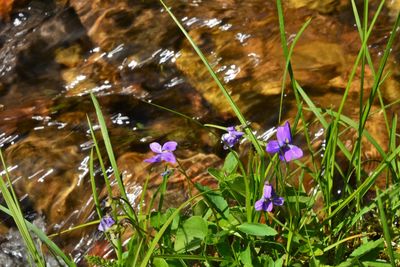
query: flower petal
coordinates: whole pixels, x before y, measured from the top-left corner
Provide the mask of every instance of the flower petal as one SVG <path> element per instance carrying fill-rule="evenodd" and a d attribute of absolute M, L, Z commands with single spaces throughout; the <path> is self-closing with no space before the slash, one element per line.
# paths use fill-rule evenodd
<path fill-rule="evenodd" d="M 174 163 L 176 163 L 176 159 L 173 153 L 171 152 L 163 152 L 159 155 L 161 155 L 161 159 L 167 162 Z"/>
<path fill-rule="evenodd" d="M 234 132 L 235 131 L 235 127 L 233 126 L 229 126 L 231 127 L 227 127 L 226 130 L 229 132 Z"/>
<path fill-rule="evenodd" d="M 264 198 L 261 198 L 261 199 L 255 202 L 255 210 L 258 211 L 259 211 L 263 210 L 264 204 Z"/>
<path fill-rule="evenodd" d="M 235 136 L 237 135 L 232 134 L 232 132 L 230 132 L 222 135 L 221 139 L 224 144 L 224 149 L 228 149 L 228 147 L 232 147 L 240 140 L 240 136 Z"/>
<path fill-rule="evenodd" d="M 235 131 L 231 131 L 230 134 L 236 136 L 234 137 L 241 138 L 244 134 L 244 132 L 233 130 Z"/>
<path fill-rule="evenodd" d="M 162 150 L 165 151 L 175 151 L 177 146 L 177 142 L 173 141 L 169 141 L 167 142 L 162 146 Z"/>
<path fill-rule="evenodd" d="M 158 153 L 162 153 L 161 145 L 160 144 L 156 142 L 152 142 L 150 145 L 150 148 L 153 152 Z"/>
<path fill-rule="evenodd" d="M 104 217 L 100 220 L 99 226 L 98 224 L 98 230 L 104 232 L 108 230 L 111 226 L 115 224 L 115 221 L 113 220 L 114 219 L 108 216 L 106 216 Z"/>
<path fill-rule="evenodd" d="M 266 200 L 264 204 L 264 208 L 263 209 L 268 212 L 271 212 L 273 208 L 273 203 L 272 201 L 268 199 L 269 200 Z"/>
<path fill-rule="evenodd" d="M 263 197 L 267 199 L 269 199 L 273 196 L 274 192 L 272 185 L 266 184 L 264 184 L 263 193 Z"/>
<path fill-rule="evenodd" d="M 289 149 L 288 150 L 284 152 L 284 157 L 287 162 L 290 161 L 298 159 L 302 157 L 303 155 L 303 151 L 298 147 L 294 145 L 289 145 Z"/>
<path fill-rule="evenodd" d="M 274 154 L 279 152 L 280 151 L 280 147 L 278 141 L 274 140 L 273 140 L 269 142 L 266 147 L 266 151 L 269 153 Z"/>
<path fill-rule="evenodd" d="M 279 197 L 275 196 L 272 200 L 273 204 L 278 206 L 282 206 L 284 203 L 284 199 L 283 197 Z"/>
<path fill-rule="evenodd" d="M 227 141 L 230 137 L 231 136 L 230 133 L 225 133 L 223 134 L 222 134 L 221 138 L 222 142 L 227 142 Z"/>
<path fill-rule="evenodd" d="M 148 159 L 145 159 L 144 162 L 153 163 L 157 162 L 161 162 L 161 154 L 158 154 Z"/>
<path fill-rule="evenodd" d="M 291 144 L 292 140 L 291 132 L 289 122 L 287 122 L 282 126 L 277 128 L 277 132 L 276 136 L 279 144 L 279 146 L 283 146 L 285 144 Z"/>

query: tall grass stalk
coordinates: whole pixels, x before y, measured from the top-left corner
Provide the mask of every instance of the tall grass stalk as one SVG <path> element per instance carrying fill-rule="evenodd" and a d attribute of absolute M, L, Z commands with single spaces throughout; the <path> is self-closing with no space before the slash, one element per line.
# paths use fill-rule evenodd
<path fill-rule="evenodd" d="M 92 194 L 95 205 L 95 207 L 98 217 L 101 218 L 103 217 L 100 204 L 99 196 L 98 196 L 96 184 L 94 175 L 93 156 L 93 149 L 91 149 L 89 161 L 89 173 L 92 190 Z"/>
<path fill-rule="evenodd" d="M 0 150 L 0 156 L 4 171 L 5 176 L 7 183 L 3 180 L 3 175 L 0 176 L 0 190 L 6 203 L 12 217 L 15 222 L 28 251 L 27 259 L 31 262 L 32 260 L 34 264 L 41 267 L 41 266 L 46 267 L 45 259 L 39 250 L 32 237 L 26 224 L 23 214 L 19 205 L 19 201 L 13 189 L 11 181 L 9 175 L 7 166 L 4 160 L 2 152 Z"/>
<path fill-rule="evenodd" d="M 392 244 L 392 237 L 390 232 L 391 232 L 388 222 L 385 212 L 385 210 L 381 196 L 380 189 L 376 188 L 377 195 L 377 200 L 380 217 L 380 221 L 382 225 L 385 240 L 388 253 L 392 267 L 396 267 L 395 258 L 394 252 Z"/>
<path fill-rule="evenodd" d="M 361 43 L 367 34 L 368 20 L 368 1 L 364 1 L 364 16 L 363 25 L 361 25 L 360 19 L 356 4 L 354 0 L 351 1 L 351 2 L 355 20 L 360 37 Z M 390 130 L 390 126 L 386 111 L 384 107 L 383 97 L 381 92 L 382 91 L 378 90 L 378 96 L 381 106 L 385 122 L 387 131 L 388 133 Z M 364 52 L 365 54 L 365 58 L 368 64 L 368 66 L 374 78 L 376 75 L 374 64 L 373 64 L 371 56 L 368 49 L 367 48 Z M 360 112 L 361 112 L 363 105 L 362 103 L 363 95 L 360 95 Z M 360 118 L 361 116 L 363 114 L 360 114 Z"/>
<path fill-rule="evenodd" d="M 106 170 L 104 162 L 102 156 L 93 127 L 89 117 L 87 117 L 87 121 L 88 123 L 89 129 L 94 146 L 101 169 L 108 194 L 111 197 L 113 197 L 113 194 L 110 180 L 107 174 L 107 170 Z M 92 182 L 95 186 L 95 181 L 93 176 Z M 94 157 L 90 160 L 94 161 Z M 90 154 L 93 156 L 95 155 Z"/>
<path fill-rule="evenodd" d="M 116 161 L 109 136 L 105 121 L 99 104 L 97 100 L 91 92 L 92 103 L 93 101 L 95 108 L 102 135 L 103 139 L 112 168 L 114 172 L 114 176 L 116 181 L 117 181 L 118 186 L 121 197 L 125 199 L 125 200 L 129 200 L 128 199 L 122 179 L 118 169 Z"/>
<path fill-rule="evenodd" d="M 88 117 L 87 118 L 89 129 L 94 145 L 102 172 L 107 190 L 109 198 L 112 200 L 114 196 L 112 192 L 111 183 L 108 177 L 97 140 L 91 123 Z M 90 155 L 90 171 L 89 171 L 92 189 L 92 193 L 95 203 L 97 212 L 100 220 L 103 216 L 100 207 L 100 201 L 97 192 L 97 188 L 95 179 L 94 175 L 93 162 L 93 148 Z M 106 128 L 102 128 L 102 126 L 105 127 L 105 122 L 103 116 L 96 98 L 92 94 L 91 97 L 97 112 L 97 116 L 102 132 L 102 137 L 107 149 L 111 149 L 112 153 L 112 147 L 108 136 L 108 132 Z M 123 261 L 122 260 L 122 241 L 118 235 L 117 238 L 113 238 L 108 234 L 106 232 L 106 236 L 114 248 L 119 262 Z M 118 183 L 118 176 L 120 180 L 118 169 L 116 171 L 113 166 L 114 175 L 119 187 L 119 191 L 123 190 L 125 194 L 121 194 L 122 198 L 126 197 L 125 189 L 123 185 L 122 180 Z M 113 200 L 111 203 L 113 218 L 115 218 L 117 224 L 118 220 L 116 205 Z M 115 168 L 116 166 L 115 160 L 114 158 Z M 110 156 L 113 157 L 113 152 Z"/>

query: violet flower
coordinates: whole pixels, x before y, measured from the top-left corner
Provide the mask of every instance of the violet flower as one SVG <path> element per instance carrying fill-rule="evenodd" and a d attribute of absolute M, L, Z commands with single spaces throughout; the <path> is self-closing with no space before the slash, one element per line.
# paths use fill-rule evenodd
<path fill-rule="evenodd" d="M 303 151 L 298 147 L 292 144 L 292 137 L 289 122 L 285 122 L 284 126 L 278 127 L 276 135 L 277 139 L 269 142 L 266 147 L 267 152 L 272 154 L 279 153 L 280 160 L 288 162 L 294 160 L 301 158 L 303 155 Z"/>
<path fill-rule="evenodd" d="M 106 232 L 111 226 L 115 224 L 115 222 L 111 216 L 105 215 L 100 221 L 98 228 L 98 230 L 102 232 Z"/>
<path fill-rule="evenodd" d="M 227 127 L 227 129 L 228 133 L 223 134 L 221 138 L 221 139 L 224 144 L 224 149 L 232 148 L 240 139 L 244 134 L 243 132 L 237 131 L 236 130 L 234 126 L 230 126 L 232 127 Z"/>
<path fill-rule="evenodd" d="M 145 162 L 152 163 L 164 161 L 172 163 L 176 163 L 176 159 L 172 151 L 175 151 L 177 146 L 177 142 L 173 141 L 167 141 L 162 147 L 159 143 L 155 142 L 154 142 L 150 144 L 150 149 L 154 152 L 158 154 L 148 159 L 144 160 Z"/>
<path fill-rule="evenodd" d="M 271 212 L 272 210 L 274 205 L 278 206 L 282 206 L 284 203 L 284 198 L 276 195 L 272 186 L 272 185 L 266 183 L 264 186 L 263 191 L 263 195 L 260 200 L 256 201 L 255 204 L 255 210 L 259 211 L 263 210 L 264 211 Z"/>

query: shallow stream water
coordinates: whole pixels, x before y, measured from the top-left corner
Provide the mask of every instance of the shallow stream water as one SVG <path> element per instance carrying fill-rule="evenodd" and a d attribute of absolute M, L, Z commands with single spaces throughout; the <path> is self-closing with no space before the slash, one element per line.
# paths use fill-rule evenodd
<path fill-rule="evenodd" d="M 195 180 L 211 183 L 205 172 L 207 167 L 219 165 L 225 153 L 219 139 L 193 122 L 149 104 L 154 103 L 178 111 L 202 123 L 212 123 L 227 126 L 238 123 L 224 98 L 195 53 L 158 1 L 98 0 L 91 1 L 79 0 L 45 0 L 21 1 L 15 0 L 13 8 L 0 23 L 0 145 L 7 162 L 14 186 L 21 199 L 24 210 L 30 220 L 39 221 L 49 235 L 95 219 L 88 172 L 90 150 L 93 144 L 88 129 L 86 114 L 96 126 L 94 109 L 88 93 L 93 91 L 100 101 L 109 129 L 113 145 L 129 196 L 134 200 L 140 193 L 143 180 L 149 172 L 149 165 L 142 161 L 150 156 L 148 144 L 155 141 L 175 140 L 180 144 L 176 153 Z M 281 47 L 275 1 L 192 0 L 167 2 L 206 56 L 257 133 L 262 134 L 278 124 L 278 113 L 283 72 L 285 64 Z M 296 79 L 319 107 L 338 107 L 361 42 L 360 41 L 349 1 L 341 0 L 288 0 L 284 2 L 287 42 L 292 42 L 304 22 L 311 17 L 311 23 L 298 42 L 292 60 Z M 101 240 L 101 236 L 94 227 L 64 235 L 54 239 L 83 266 L 82 256 L 89 252 L 102 254 L 106 246 Z M 389 1 L 385 6 L 369 41 L 369 47 L 374 62 L 378 62 L 381 57 L 396 14 L 400 7 L 400 1 Z M 382 86 L 385 104 L 400 98 L 399 41 L 397 36 L 388 64 L 391 74 Z M 21 260 L 22 254 L 9 253 L 5 248 L 16 239 L 11 220 L 3 215 L 0 227 L 2 257 L 15 263 Z M 356 74 L 345 109 L 345 115 L 355 118 L 359 111 L 360 77 Z M 388 147 L 382 114 L 377 112 L 367 127 L 383 148 Z M 282 120 L 293 120 L 298 109 L 288 81 L 284 95 Z M 185 190 L 178 175 L 171 180 L 169 204 L 173 205 L 185 199 Z M 323 133 L 316 123 L 312 128 L 313 143 L 317 146 L 321 144 Z M 372 85 L 371 71 L 366 69 L 365 97 Z M 365 145 L 365 157 L 378 160 L 375 150 Z M 159 174 L 152 174 L 151 189 L 160 183 Z M 377 6 L 377 1 L 370 1 L 370 20 Z M 390 114 L 399 114 L 399 105 L 393 105 L 389 110 Z M 98 168 L 96 172 L 100 191 L 103 185 Z M 343 139 L 351 144 L 355 137 L 350 134 Z M 373 105 L 373 111 L 379 111 L 379 104 Z"/>

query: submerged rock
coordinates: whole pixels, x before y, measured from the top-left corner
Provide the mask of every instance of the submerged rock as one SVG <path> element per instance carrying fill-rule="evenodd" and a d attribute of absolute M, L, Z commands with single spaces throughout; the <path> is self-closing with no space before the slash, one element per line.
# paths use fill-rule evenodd
<path fill-rule="evenodd" d="M 12 7 L 14 0 L 5 0 L 0 2 L 0 19 L 5 20 L 9 18 L 10 13 L 12 9 Z"/>
<path fill-rule="evenodd" d="M 289 7 L 297 9 L 305 7 L 309 9 L 316 10 L 322 13 L 329 13 L 335 11 L 348 5 L 350 1 L 344 0 L 289 0 L 288 3 Z"/>
<path fill-rule="evenodd" d="M 385 2 L 385 3 L 387 7 L 390 11 L 390 15 L 391 15 L 393 19 L 395 19 L 400 11 L 400 1 L 398 0 L 391 0 L 393 1 L 389 1 Z"/>
<path fill-rule="evenodd" d="M 20 233 L 17 229 L 9 229 L 8 233 L 0 236 L 0 261 L 2 267 L 22 267 L 29 266 L 31 262 L 27 258 L 29 254 L 26 248 L 25 243 Z M 55 267 L 66 266 L 56 259 L 50 254 L 44 253 L 44 257 L 46 262 L 46 267 Z M 43 230 L 45 223 L 43 222 L 43 218 L 40 217 L 32 223 L 35 225 L 35 226 Z M 41 248 L 39 248 L 39 240 L 33 238 L 37 245 L 38 250 L 41 251 Z"/>
<path fill-rule="evenodd" d="M 34 203 L 34 207 L 35 211 L 45 216 L 48 225 L 53 227 L 57 224 L 62 225 L 64 220 L 71 216 L 78 217 L 80 216 L 74 212 L 84 205 L 90 196 L 90 192 L 85 189 L 86 183 L 83 178 L 86 174 L 83 170 L 79 172 L 78 169 L 79 164 L 84 161 L 84 156 L 79 153 L 79 143 L 77 136 L 70 132 L 64 132 L 58 131 L 58 135 L 62 138 L 51 138 L 51 132 L 39 132 L 35 134 L 30 134 L 30 136 L 10 147 L 6 151 L 6 159 L 10 168 L 15 168 L 9 173 L 15 180 L 14 187 L 17 193 L 21 196 L 27 195 L 31 203 Z M 80 199 L 75 197 L 76 193 L 80 195 Z M 81 223 L 86 219 L 84 215 Z"/>
<path fill-rule="evenodd" d="M 5 87 L 13 82 L 15 83 L 19 77 L 23 77 L 32 81 L 37 81 L 38 78 L 46 78 L 57 82 L 58 67 L 53 60 L 55 48 L 81 39 L 84 33 L 79 21 L 71 8 L 59 8 L 50 0 L 44 1 L 33 1 L 29 3 L 29 6 L 16 9 L 11 22 L 0 27 L 0 36 L 2 43 L 0 50 L 0 57 L 2 60 L 0 66 L 0 84 Z"/>

